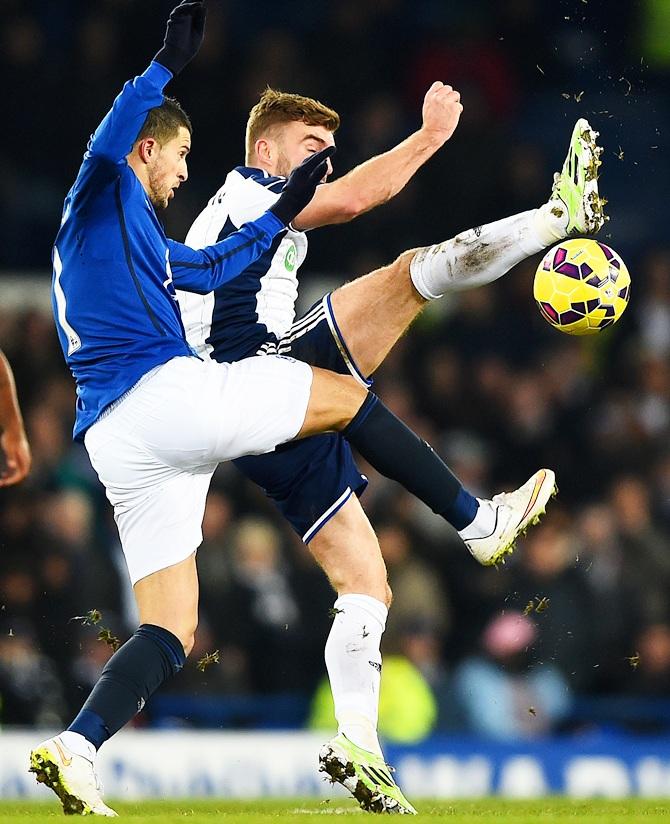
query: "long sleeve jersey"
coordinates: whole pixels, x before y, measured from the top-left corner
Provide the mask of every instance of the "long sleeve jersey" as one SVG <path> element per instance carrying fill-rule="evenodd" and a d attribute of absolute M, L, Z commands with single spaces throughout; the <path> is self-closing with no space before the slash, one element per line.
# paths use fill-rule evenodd
<path fill-rule="evenodd" d="M 61 224 L 53 250 L 52 304 L 61 346 L 78 388 L 74 437 L 80 439 L 101 413 L 152 369 L 176 356 L 194 354 L 186 341 L 174 287 L 207 294 L 241 273 L 270 247 L 276 234 L 286 227 L 269 211 L 216 244 L 197 250 L 167 238 L 149 198 L 126 159 L 150 110 L 163 102 L 163 89 L 173 75 L 154 61 L 144 73 L 127 83 L 91 139 L 76 179 L 65 200 Z"/>

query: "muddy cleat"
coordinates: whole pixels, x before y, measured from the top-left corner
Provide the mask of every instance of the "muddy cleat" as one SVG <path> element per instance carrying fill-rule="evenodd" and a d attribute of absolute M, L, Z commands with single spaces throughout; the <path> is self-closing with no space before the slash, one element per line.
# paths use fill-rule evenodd
<path fill-rule="evenodd" d="M 547 469 L 541 469 L 516 491 L 497 494 L 489 501 L 481 501 L 479 505 L 491 507 L 494 511 L 494 529 L 487 537 L 463 538 L 472 556 L 483 565 L 489 566 L 504 562 L 506 556 L 513 552 L 515 543 L 518 537 L 524 534 L 528 527 L 537 523 L 544 512 L 548 501 L 557 491 L 554 471 Z"/>
<path fill-rule="evenodd" d="M 386 764 L 381 756 L 361 748 L 349 740 L 344 734 L 340 733 L 322 748 L 319 755 L 319 771 L 326 773 L 332 783 L 339 783 L 351 793 L 365 811 L 376 813 L 403 814 L 416 814 L 416 810 L 406 799 L 390 774 L 391 768 Z"/>
<path fill-rule="evenodd" d="M 116 813 L 104 803 L 101 796 L 102 788 L 95 772 L 93 763 L 86 758 L 73 752 L 66 747 L 60 737 L 56 736 L 41 743 L 30 753 L 30 771 L 36 774 L 37 781 L 46 785 L 60 798 L 65 815 L 98 815 L 116 818 Z"/>
<path fill-rule="evenodd" d="M 586 119 L 581 118 L 576 122 L 572 135 L 569 150 L 561 172 L 555 174 L 550 203 L 556 201 L 556 207 L 564 211 L 563 206 L 567 211 L 568 221 L 566 231 L 567 235 L 578 234 L 592 234 L 598 232 L 607 218 L 603 212 L 606 201 L 599 196 L 598 187 L 598 169 L 601 164 L 600 156 L 603 150 L 596 142 L 599 133 L 593 130 Z"/>

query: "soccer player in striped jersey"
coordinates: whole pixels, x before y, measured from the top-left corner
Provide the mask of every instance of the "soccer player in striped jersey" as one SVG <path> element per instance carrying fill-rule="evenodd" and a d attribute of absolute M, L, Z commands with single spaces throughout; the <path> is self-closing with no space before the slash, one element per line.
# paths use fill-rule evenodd
<path fill-rule="evenodd" d="M 395 262 L 329 293 L 295 322 L 299 269 L 307 253 L 307 230 L 347 221 L 393 197 L 454 132 L 462 110 L 459 93 L 437 81 L 424 96 L 422 127 L 390 151 L 373 158 L 331 183 L 323 182 L 310 203 L 241 276 L 206 296 L 177 292 L 188 339 L 200 355 L 224 362 L 259 354 L 283 353 L 354 377 L 368 387 L 371 375 L 427 303 L 447 293 L 492 282 L 523 259 L 570 234 L 597 232 L 604 219 L 596 181 L 600 150 L 595 141 L 597 135 L 583 119 L 576 124 L 563 171 L 557 175 L 549 201 L 538 208 L 461 234 L 434 246 L 403 253 Z M 335 622 L 326 645 L 326 662 L 334 698 L 339 735 L 321 750 L 321 770 L 350 789 L 366 810 L 414 812 L 386 769 L 376 732 L 379 672 L 367 664 L 380 660 L 379 645 L 391 596 L 377 539 L 358 500 L 367 483 L 355 465 L 349 446 L 338 433 L 286 444 L 270 454 L 237 459 L 236 466 L 271 497 L 325 571 L 337 593 Z M 287 176 L 303 158 L 332 144 L 340 120 L 336 112 L 314 99 L 267 89 L 251 111 L 246 129 L 246 165 L 233 169 L 192 226 L 186 241 L 196 249 L 226 236 L 267 209 L 282 192 Z M 554 487 L 553 472 L 541 470 L 519 489 L 480 503 L 476 516 L 467 524 L 451 519 L 473 556 L 483 564 L 497 563 L 512 549 L 515 537 L 540 515 Z M 356 641 L 356 657 L 348 651 Z"/>
<path fill-rule="evenodd" d="M 24 427 L 23 420 L 17 396 L 13 373 L 10 365 L 4 353 L 0 349 L 0 487 L 13 485 L 18 483 L 26 477 L 30 469 L 31 461 L 31 453 Z"/>

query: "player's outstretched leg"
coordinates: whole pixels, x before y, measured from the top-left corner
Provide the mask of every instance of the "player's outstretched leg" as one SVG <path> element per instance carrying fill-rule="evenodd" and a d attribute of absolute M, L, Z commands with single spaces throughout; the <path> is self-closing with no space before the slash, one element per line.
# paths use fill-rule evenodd
<path fill-rule="evenodd" d="M 404 796 L 392 777 L 392 768 L 387 765 L 381 756 L 356 746 L 341 732 L 329 742 L 322 747 L 319 757 L 319 770 L 327 774 L 332 782 L 341 784 L 354 796 L 364 810 L 375 813 L 416 814 L 416 810 Z"/>
<path fill-rule="evenodd" d="M 474 558 L 482 564 L 488 566 L 504 563 L 505 559 L 513 550 L 516 539 L 526 531 L 528 527 L 538 522 L 549 500 L 557 491 L 554 471 L 547 469 L 540 469 L 524 484 L 514 492 L 496 494 L 491 500 L 478 499 L 480 506 L 473 523 L 459 533 Z"/>
<path fill-rule="evenodd" d="M 99 815 L 109 817 L 117 816 L 116 812 L 104 803 L 101 796 L 102 787 L 94 769 L 95 748 L 90 744 L 90 759 L 72 751 L 60 735 L 43 742 L 33 749 L 30 755 L 30 771 L 36 774 L 37 781 L 44 784 L 54 791 L 61 801 L 65 815 Z"/>
<path fill-rule="evenodd" d="M 343 435 L 378 472 L 400 484 L 453 526 L 478 561 L 486 565 L 495 564 L 512 551 L 517 536 L 538 519 L 555 489 L 555 475 L 549 468 L 540 470 L 516 492 L 497 495 L 490 501 L 476 499 L 461 483 L 431 446 L 413 432 L 372 393 L 368 394 L 362 406 L 342 431 Z M 315 369 L 315 380 L 317 376 L 324 371 Z"/>
<path fill-rule="evenodd" d="M 539 208 L 468 230 L 447 241 L 417 250 L 410 263 L 410 275 L 415 288 L 422 297 L 428 300 L 441 297 L 447 292 L 464 290 L 493 282 L 522 260 L 573 234 L 592 234 L 598 232 L 606 220 L 604 213 L 605 200 L 600 197 L 598 189 L 598 172 L 602 150 L 597 144 L 598 133 L 581 117 L 574 126 L 567 156 L 561 172 L 555 174 L 550 199 Z"/>

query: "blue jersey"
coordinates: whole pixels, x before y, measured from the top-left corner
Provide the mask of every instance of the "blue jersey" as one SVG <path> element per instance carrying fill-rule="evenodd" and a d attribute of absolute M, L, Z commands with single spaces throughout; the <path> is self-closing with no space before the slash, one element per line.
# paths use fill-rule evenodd
<path fill-rule="evenodd" d="M 272 245 L 275 235 L 286 227 L 270 212 L 221 241 L 197 251 L 167 238 L 147 194 L 126 160 L 149 112 L 163 102 L 163 89 L 173 75 L 155 61 L 143 74 L 129 81 L 92 137 L 75 182 L 65 200 L 62 222 L 53 249 L 52 303 L 61 345 L 77 385 L 77 403 L 74 436 L 80 438 L 103 411 L 153 368 L 176 356 L 194 354 L 185 337 L 174 287 L 207 294 L 239 274 Z"/>
<path fill-rule="evenodd" d="M 188 341 L 202 357 L 211 357 L 219 361 L 234 361 L 264 351 L 289 330 L 295 318 L 295 304 L 298 293 L 298 270 L 307 253 L 307 236 L 289 226 L 275 238 L 271 246 L 236 279 L 219 287 L 208 295 L 178 294 Z M 248 167 L 237 167 L 228 174 L 223 185 L 196 219 L 185 241 L 194 248 L 201 248 L 229 236 L 248 221 L 256 219 L 277 200 L 286 183 L 286 178 L 270 176 L 262 170 Z"/>

